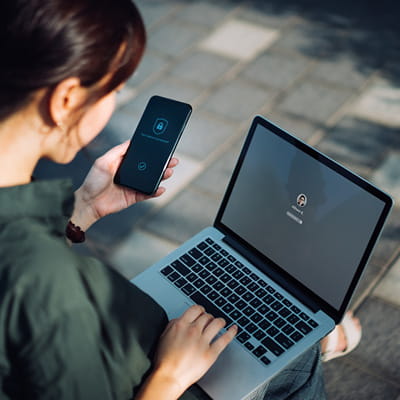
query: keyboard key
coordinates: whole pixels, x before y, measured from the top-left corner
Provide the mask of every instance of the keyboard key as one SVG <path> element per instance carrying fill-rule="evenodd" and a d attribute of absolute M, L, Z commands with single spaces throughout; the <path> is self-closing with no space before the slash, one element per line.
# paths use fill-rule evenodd
<path fill-rule="evenodd" d="M 265 297 L 264 296 L 268 293 L 265 290 L 260 288 L 261 289 L 258 289 L 255 293 L 255 295 L 259 298 Z"/>
<path fill-rule="evenodd" d="M 218 291 L 222 290 L 225 287 L 222 282 L 218 281 L 213 285 L 213 288 Z"/>
<path fill-rule="evenodd" d="M 259 286 L 255 283 L 253 282 L 248 285 L 247 286 L 248 290 L 252 292 L 253 293 L 255 293 L 259 288 Z M 257 297 L 261 297 L 263 296 L 259 296 Z"/>
<path fill-rule="evenodd" d="M 273 287 L 269 286 L 265 289 L 270 293 L 272 294 L 276 291 L 275 290 Z"/>
<path fill-rule="evenodd" d="M 263 298 L 265 299 L 263 299 L 265 303 L 270 304 L 275 301 L 274 297 L 270 294 L 268 294 L 268 295 Z"/>
<path fill-rule="evenodd" d="M 213 255 L 212 255 L 211 259 L 216 262 L 220 260 L 222 257 L 220 254 L 216 253 Z"/>
<path fill-rule="evenodd" d="M 245 292 L 242 296 L 242 298 L 248 302 L 250 302 L 254 297 L 254 295 L 253 294 L 249 292 Z"/>
<path fill-rule="evenodd" d="M 213 304 L 204 296 L 199 292 L 198 291 L 194 293 L 189 297 L 195 302 L 195 303 L 203 306 L 207 312 L 211 314 L 215 317 L 217 318 L 221 318 L 225 319 L 227 325 L 230 325 L 233 321 L 227 316 Z"/>
<path fill-rule="evenodd" d="M 212 246 L 217 250 L 221 250 L 221 246 L 216 243 Z"/>
<path fill-rule="evenodd" d="M 274 310 L 276 311 L 280 310 L 283 306 L 283 304 L 282 304 L 278 301 L 274 301 L 276 302 L 272 303 L 270 307 Z"/>
<path fill-rule="evenodd" d="M 179 279 L 174 282 L 174 285 L 178 287 L 179 288 L 180 288 L 186 285 L 188 282 L 183 277 Z"/>
<path fill-rule="evenodd" d="M 190 284 L 189 283 L 187 284 L 180 290 L 184 291 L 182 292 L 189 296 L 194 292 L 196 291 L 196 288 Z"/>
<path fill-rule="evenodd" d="M 207 294 L 208 293 L 213 289 L 208 285 L 207 284 L 203 286 L 200 290 L 203 294 Z"/>
<path fill-rule="evenodd" d="M 276 327 L 272 326 L 267 330 L 267 333 L 272 337 L 273 337 L 279 333 L 279 331 Z"/>
<path fill-rule="evenodd" d="M 188 255 L 189 254 L 185 254 L 181 256 L 180 259 L 184 264 L 190 267 L 195 264 L 195 260 Z"/>
<path fill-rule="evenodd" d="M 218 293 L 217 292 L 213 290 L 213 291 L 210 292 L 207 296 L 210 300 L 214 300 L 218 297 L 219 297 Z"/>
<path fill-rule="evenodd" d="M 201 241 L 200 245 L 199 243 L 197 247 L 201 250 L 203 250 L 207 248 L 208 247 L 207 243 L 203 241 L 202 243 Z"/>
<path fill-rule="evenodd" d="M 213 248 L 209 247 L 203 252 L 208 256 L 212 256 L 215 252 L 215 250 Z"/>
<path fill-rule="evenodd" d="M 219 297 L 215 300 L 215 304 L 220 307 L 221 307 L 226 304 L 226 300 L 224 298 L 220 297 Z"/>
<path fill-rule="evenodd" d="M 297 331 L 294 332 L 294 333 L 290 335 L 290 338 L 294 340 L 296 342 L 297 342 L 303 338 L 304 336 Z"/>
<path fill-rule="evenodd" d="M 216 277 L 211 275 L 212 276 L 209 276 L 206 280 L 207 283 L 211 285 L 215 283 L 217 280 L 217 278 Z"/>
<path fill-rule="evenodd" d="M 241 261 L 236 261 L 235 264 L 237 267 L 242 268 L 244 267 L 243 263 L 239 262 Z"/>
<path fill-rule="evenodd" d="M 224 287 L 220 292 L 220 293 L 224 298 L 228 298 L 232 292 L 231 290 L 226 287 Z"/>
<path fill-rule="evenodd" d="M 300 321 L 295 326 L 299 331 L 306 335 L 307 334 L 312 331 L 312 328 L 305 323 L 306 322 Z"/>
<path fill-rule="evenodd" d="M 271 326 L 271 323 L 264 319 L 264 320 L 261 321 L 258 325 L 261 329 L 265 331 L 266 330 Z"/>
<path fill-rule="evenodd" d="M 256 331 L 258 329 L 257 326 L 252 323 L 248 323 L 250 324 L 246 325 L 245 329 L 250 333 L 252 333 Z"/>
<path fill-rule="evenodd" d="M 262 287 L 264 288 L 268 285 L 267 284 L 263 279 L 259 278 L 258 280 L 258 284 Z"/>
<path fill-rule="evenodd" d="M 285 299 L 284 298 L 284 296 L 277 292 L 274 296 L 279 300 Z"/>
<path fill-rule="evenodd" d="M 244 327 L 250 322 L 249 319 L 243 316 L 244 317 L 242 317 L 237 321 L 240 326 Z"/>
<path fill-rule="evenodd" d="M 239 284 L 236 280 L 232 279 L 226 284 L 232 289 L 235 289 Z"/>
<path fill-rule="evenodd" d="M 224 249 L 223 248 L 220 252 L 224 257 L 225 255 L 225 257 L 229 255 L 229 253 Z"/>
<path fill-rule="evenodd" d="M 247 332 L 243 332 L 237 336 L 236 339 L 241 343 L 245 343 L 250 337 L 250 336 Z"/>
<path fill-rule="evenodd" d="M 230 265 L 228 266 L 227 266 L 225 270 L 229 273 L 232 274 L 236 271 L 237 271 L 237 269 L 234 265 Z"/>
<path fill-rule="evenodd" d="M 169 266 L 166 267 L 161 270 L 161 273 L 165 276 L 169 275 L 172 271 L 173 273 L 173 269 Z"/>
<path fill-rule="evenodd" d="M 261 359 L 262 362 L 266 365 L 270 364 L 271 361 L 265 356 L 264 355 Z"/>
<path fill-rule="evenodd" d="M 247 316 L 253 315 L 255 311 L 254 310 L 254 309 L 248 306 L 242 310 L 243 314 Z"/>
<path fill-rule="evenodd" d="M 228 255 L 228 260 L 233 263 L 237 261 L 235 257 L 231 255 Z"/>
<path fill-rule="evenodd" d="M 211 245 L 215 243 L 211 238 L 207 238 L 205 241 L 209 244 Z"/>
<path fill-rule="evenodd" d="M 240 279 L 240 283 L 246 286 L 251 282 L 251 279 L 249 277 L 245 276 Z"/>
<path fill-rule="evenodd" d="M 206 266 L 205 266 L 207 270 L 211 271 L 215 269 L 218 266 L 215 263 L 210 261 Z"/>
<path fill-rule="evenodd" d="M 266 353 L 268 351 L 262 346 L 260 346 L 256 348 L 253 352 L 253 353 L 256 357 L 260 357 Z"/>
<path fill-rule="evenodd" d="M 201 256 L 198 260 L 198 261 L 201 265 L 205 265 L 209 263 L 210 262 L 209 258 L 205 256 Z"/>
<path fill-rule="evenodd" d="M 242 272 L 239 270 L 237 270 L 233 275 L 233 277 L 239 280 L 240 279 L 244 276 L 243 272 Z"/>
<path fill-rule="evenodd" d="M 246 275 L 249 275 L 251 272 L 251 270 L 247 267 L 243 267 L 242 270 Z"/>
<path fill-rule="evenodd" d="M 223 311 L 228 314 L 230 314 L 234 308 L 233 305 L 228 303 L 229 304 L 227 304 L 223 307 Z"/>
<path fill-rule="evenodd" d="M 263 315 L 265 315 L 269 310 L 270 312 L 270 308 L 269 307 L 265 305 L 261 305 L 258 309 L 258 312 L 262 314 Z"/>
<path fill-rule="evenodd" d="M 258 340 L 261 341 L 266 335 L 262 330 L 258 330 L 258 331 L 254 333 L 254 337 Z"/>
<path fill-rule="evenodd" d="M 213 272 L 214 275 L 218 277 L 222 275 L 224 273 L 222 269 L 218 267 L 219 268 L 216 268 Z"/>
<path fill-rule="evenodd" d="M 237 310 L 233 310 L 230 314 L 231 317 L 235 320 L 237 320 L 241 318 L 242 316 L 242 314 Z"/>
<path fill-rule="evenodd" d="M 204 279 L 205 279 L 210 276 L 207 270 L 204 269 L 200 271 L 199 276 Z"/>
<path fill-rule="evenodd" d="M 291 308 L 292 311 L 297 314 L 301 311 L 297 306 L 293 305 Z"/>
<path fill-rule="evenodd" d="M 259 307 L 261 305 L 261 301 L 257 298 L 256 298 L 254 299 L 250 302 L 250 305 L 255 308 Z"/>
<path fill-rule="evenodd" d="M 200 264 L 196 263 L 196 264 L 191 267 L 193 268 L 191 268 L 193 272 L 198 273 L 200 273 L 203 269 L 203 268 Z"/>
<path fill-rule="evenodd" d="M 310 326 L 314 327 L 312 328 L 317 328 L 319 325 L 317 322 L 311 319 L 308 321 L 308 322 Z"/>
<path fill-rule="evenodd" d="M 237 302 L 239 299 L 239 297 L 235 294 L 234 293 L 232 294 L 228 297 L 228 301 L 233 304 Z"/>
<path fill-rule="evenodd" d="M 239 285 L 241 286 L 238 286 L 235 290 L 236 293 L 240 295 L 241 295 L 246 292 L 246 290 L 243 286 Z"/>
<path fill-rule="evenodd" d="M 178 260 L 175 260 L 171 265 L 174 269 L 178 271 L 181 275 L 186 276 L 190 271 L 183 263 Z"/>
<path fill-rule="evenodd" d="M 273 322 L 275 326 L 277 326 L 279 328 L 283 327 L 286 323 L 285 320 L 280 317 L 278 318 Z"/>
<path fill-rule="evenodd" d="M 252 315 L 250 319 L 254 322 L 257 323 L 261 321 L 262 320 L 262 316 L 260 314 L 256 313 L 253 315 Z"/>
<path fill-rule="evenodd" d="M 193 286 L 194 286 L 199 289 L 204 285 L 204 281 L 203 280 L 199 278 L 200 279 L 198 279 L 193 282 Z"/>
<path fill-rule="evenodd" d="M 286 324 L 282 329 L 282 330 L 285 334 L 290 335 L 295 330 L 294 327 L 288 324 Z"/>
<path fill-rule="evenodd" d="M 220 278 L 222 282 L 227 283 L 229 281 L 230 281 L 231 278 L 229 274 L 225 273 L 220 277 Z"/>
<path fill-rule="evenodd" d="M 254 349 L 254 345 L 249 342 L 247 342 L 246 344 L 245 342 L 245 346 L 249 351 L 250 349 L 250 351 Z"/>
<path fill-rule="evenodd" d="M 292 314 L 288 317 L 287 316 L 287 321 L 291 323 L 292 324 L 296 324 L 299 320 L 299 319 L 296 315 Z"/>
<path fill-rule="evenodd" d="M 275 340 L 286 349 L 289 349 L 294 343 L 294 342 L 285 336 L 285 335 L 281 333 L 275 337 Z"/>
<path fill-rule="evenodd" d="M 247 303 L 245 301 L 241 300 L 240 300 L 235 304 L 238 309 L 241 310 L 245 307 L 246 307 Z"/>
<path fill-rule="evenodd" d="M 283 301 L 284 305 L 287 305 L 285 306 L 289 307 L 293 304 L 287 299 L 284 299 Z"/>
<path fill-rule="evenodd" d="M 195 273 L 191 272 L 186 278 L 191 282 L 194 282 L 198 277 Z"/>
<path fill-rule="evenodd" d="M 189 252 L 190 255 L 195 259 L 200 259 L 198 258 L 202 257 L 202 253 L 196 248 L 192 248 Z"/>
<path fill-rule="evenodd" d="M 283 308 L 277 313 L 281 316 L 285 318 L 291 314 L 290 310 L 287 308 L 285 307 Z"/>
<path fill-rule="evenodd" d="M 271 311 L 266 314 L 266 318 L 270 321 L 272 321 L 278 317 L 278 316 L 275 312 Z"/>
<path fill-rule="evenodd" d="M 302 311 L 299 315 L 303 320 L 307 321 L 309 319 L 308 315 L 303 312 Z"/>
<path fill-rule="evenodd" d="M 276 356 L 277 356 L 281 355 L 284 351 L 285 350 L 270 338 L 268 337 L 262 341 L 262 344 Z"/>
<path fill-rule="evenodd" d="M 228 260 L 224 259 L 222 259 L 217 263 L 223 268 L 224 268 L 228 266 L 230 264 Z"/>

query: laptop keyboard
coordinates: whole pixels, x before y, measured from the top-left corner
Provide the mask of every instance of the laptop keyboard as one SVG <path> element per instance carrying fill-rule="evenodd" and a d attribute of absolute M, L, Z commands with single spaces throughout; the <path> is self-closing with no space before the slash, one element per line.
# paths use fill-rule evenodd
<path fill-rule="evenodd" d="M 161 270 L 161 273 L 194 302 L 201 305 L 215 317 L 223 317 L 227 323 L 227 328 L 234 323 L 239 329 L 236 339 L 250 352 L 263 363 L 267 365 L 271 362 L 271 354 L 278 357 L 318 326 L 316 322 L 261 278 L 210 238 L 207 238 L 196 246 Z"/>

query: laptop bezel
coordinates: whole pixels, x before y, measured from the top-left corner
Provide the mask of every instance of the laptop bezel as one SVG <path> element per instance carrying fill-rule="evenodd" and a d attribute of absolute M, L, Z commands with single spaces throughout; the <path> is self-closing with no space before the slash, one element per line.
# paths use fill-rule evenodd
<path fill-rule="evenodd" d="M 253 120 L 232 175 L 214 222 L 214 227 L 222 232 L 229 237 L 231 243 L 237 243 L 240 248 L 249 250 L 248 254 L 255 255 L 256 260 L 252 257 L 252 262 L 262 266 L 263 273 L 276 275 L 276 269 L 283 279 L 279 279 L 281 285 L 295 296 L 309 299 L 338 323 L 342 318 L 344 314 L 375 245 L 383 228 L 383 226 L 392 207 L 393 201 L 390 196 L 350 170 L 313 147 L 309 145 L 270 121 L 259 115 L 257 115 Z M 287 273 L 265 255 L 261 253 L 241 238 L 227 226 L 222 223 L 222 218 L 235 183 L 238 176 L 255 131 L 259 124 L 271 132 L 325 165 L 370 193 L 384 203 L 384 207 L 359 264 L 339 308 L 335 308 L 318 295 L 313 292 L 300 282 Z"/>

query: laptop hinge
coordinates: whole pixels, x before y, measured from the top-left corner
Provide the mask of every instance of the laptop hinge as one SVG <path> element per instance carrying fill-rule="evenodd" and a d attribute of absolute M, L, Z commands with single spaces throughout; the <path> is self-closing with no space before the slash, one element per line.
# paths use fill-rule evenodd
<path fill-rule="evenodd" d="M 222 240 L 248 260 L 252 264 L 254 265 L 260 270 L 267 275 L 295 297 L 302 303 L 308 307 L 311 311 L 315 313 L 320 310 L 320 307 L 306 295 L 304 293 L 301 289 L 296 287 L 295 284 L 288 284 L 288 281 L 278 273 L 272 264 L 267 263 L 256 256 L 250 251 L 236 241 L 232 238 L 230 236 L 226 235 Z"/>

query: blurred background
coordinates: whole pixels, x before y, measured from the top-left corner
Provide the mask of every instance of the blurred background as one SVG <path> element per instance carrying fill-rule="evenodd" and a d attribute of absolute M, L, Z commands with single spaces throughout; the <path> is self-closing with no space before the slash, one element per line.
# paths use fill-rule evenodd
<path fill-rule="evenodd" d="M 400 57 L 400 2 L 384 0 L 378 2 L 354 1 L 276 0 L 256 1 L 137 0 L 137 4 L 144 18 L 148 33 L 148 47 L 140 67 L 119 95 L 117 110 L 105 130 L 69 165 L 58 166 L 46 161 L 40 162 L 35 175 L 39 178 L 72 177 L 75 187 L 79 186 L 95 158 L 113 146 L 130 138 L 149 98 L 156 94 L 192 103 L 194 112 L 176 152 L 180 162 L 173 179 L 166 183 L 167 193 L 161 198 L 138 204 L 118 214 L 104 218 L 88 231 L 86 244 L 75 246 L 78 252 L 93 254 L 111 264 L 127 277 L 131 278 L 169 252 L 202 228 L 212 224 L 250 123 L 256 114 L 261 114 L 343 164 L 389 193 L 396 203 L 351 305 L 363 326 L 363 338 L 358 348 L 348 356 L 324 364 L 328 399 L 371 399 L 400 400 Z"/>

